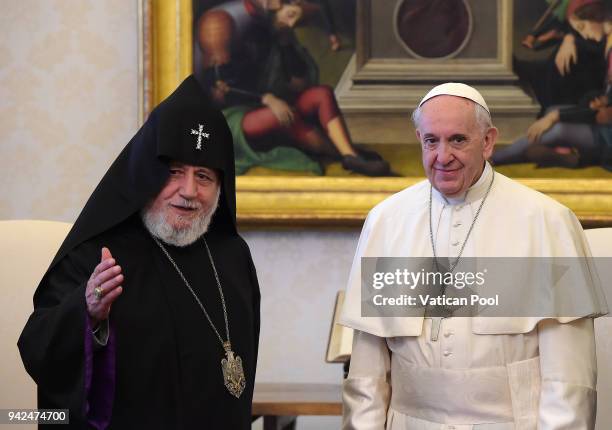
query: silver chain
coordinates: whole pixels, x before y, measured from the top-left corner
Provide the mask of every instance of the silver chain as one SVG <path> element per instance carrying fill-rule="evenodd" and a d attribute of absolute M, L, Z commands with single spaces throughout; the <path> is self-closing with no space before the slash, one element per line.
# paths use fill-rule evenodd
<path fill-rule="evenodd" d="M 154 240 L 174 267 L 200 307 L 213 330 L 224 348 L 226 344 L 211 319 L 204 306 L 175 262 L 160 241 L 154 236 L 152 236 Z M 202 237 L 215 277 L 219 291 L 223 310 L 227 338 L 227 342 L 231 344 L 229 330 L 228 317 L 225 300 L 217 271 L 209 248 L 205 238 Z"/>
<path fill-rule="evenodd" d="M 496 171 L 492 170 L 492 178 L 480 205 L 479 206 L 475 214 L 465 239 L 461 247 L 458 255 L 455 261 L 451 266 L 449 270 L 452 273 L 458 264 L 460 259 L 469 237 L 471 233 L 482 208 L 493 185 L 494 180 Z M 434 259 L 434 263 L 437 268 L 437 257 L 434 238 L 433 234 L 432 219 L 432 185 L 430 185 L 429 200 L 429 226 L 431 245 Z"/>

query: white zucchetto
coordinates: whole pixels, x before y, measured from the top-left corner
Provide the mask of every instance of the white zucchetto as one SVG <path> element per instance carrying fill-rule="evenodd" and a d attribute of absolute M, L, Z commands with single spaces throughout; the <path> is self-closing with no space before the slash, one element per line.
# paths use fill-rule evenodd
<path fill-rule="evenodd" d="M 421 107 L 425 102 L 434 97 L 442 95 L 447 95 L 460 97 L 468 99 L 480 105 L 490 114 L 490 111 L 482 95 L 474 88 L 468 85 L 461 83 L 448 82 L 435 87 L 428 92 L 419 103 L 418 107 Z"/>

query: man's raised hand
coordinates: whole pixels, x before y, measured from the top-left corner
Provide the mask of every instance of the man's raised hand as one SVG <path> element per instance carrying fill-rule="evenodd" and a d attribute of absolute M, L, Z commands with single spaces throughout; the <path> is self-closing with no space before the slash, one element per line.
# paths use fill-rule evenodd
<path fill-rule="evenodd" d="M 87 283 L 85 294 L 88 313 L 93 327 L 108 318 L 112 304 L 121 293 L 122 289 L 121 285 L 124 279 L 121 273 L 121 267 L 117 265 L 108 248 L 103 247 L 101 251 L 101 262 L 96 266 Z"/>

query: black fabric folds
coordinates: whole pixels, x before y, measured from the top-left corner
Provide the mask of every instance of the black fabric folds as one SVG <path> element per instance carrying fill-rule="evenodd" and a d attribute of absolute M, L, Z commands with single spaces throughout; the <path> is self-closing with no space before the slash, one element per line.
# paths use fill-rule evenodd
<path fill-rule="evenodd" d="M 88 413 L 95 409 L 95 399 L 87 389 L 89 360 L 100 360 L 99 355 L 88 353 L 92 334 L 87 330 L 86 283 L 100 259 L 100 247 L 107 246 L 124 274 L 123 291 L 112 307 L 109 319 L 113 338 L 113 368 L 115 384 L 110 397 L 112 404 L 111 419 L 100 428 L 123 429 L 143 428 L 158 429 L 219 428 L 250 429 L 252 399 L 258 350 L 260 297 L 256 273 L 247 244 L 237 233 L 233 144 L 230 131 L 221 112 L 212 107 L 194 77 L 190 76 L 165 100 L 153 110 L 146 122 L 121 152 L 95 189 L 41 281 L 34 295 L 34 310 L 23 331 L 18 344 L 25 368 L 38 384 L 38 408 L 66 408 L 70 410 L 70 428 L 92 428 L 92 420 Z M 169 178 L 168 160 L 217 169 L 222 177 L 220 202 L 206 236 L 221 282 L 227 305 L 232 346 L 243 361 L 248 385 L 239 400 L 225 390 L 221 371 L 222 347 L 199 307 L 170 263 L 144 227 L 138 213 L 159 192 Z M 218 288 L 202 241 L 198 240 L 185 248 L 167 247 L 191 284 L 225 339 L 225 330 Z M 209 137 L 202 136 L 198 150 L 198 135 L 200 131 Z"/>
<path fill-rule="evenodd" d="M 192 75 L 187 78 L 173 93 L 153 110 L 146 122 L 126 146 L 111 166 L 89 199 L 54 259 L 51 267 L 77 245 L 118 224 L 140 210 L 161 188 L 168 177 L 167 159 L 221 170 L 223 178 L 220 206 L 210 227 L 210 231 L 223 230 L 236 234 L 235 178 L 233 144 L 231 133 L 221 112 L 212 106 L 198 82 Z M 211 136 L 203 139 L 201 151 L 196 149 L 197 137 L 190 130 L 198 130 L 200 123 L 205 131 Z"/>

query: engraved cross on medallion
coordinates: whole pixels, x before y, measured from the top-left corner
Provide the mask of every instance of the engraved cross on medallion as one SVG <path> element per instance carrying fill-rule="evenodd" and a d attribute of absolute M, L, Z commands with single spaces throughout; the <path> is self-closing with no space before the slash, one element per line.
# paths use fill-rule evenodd
<path fill-rule="evenodd" d="M 202 148 L 202 139 L 203 137 L 209 140 L 210 134 L 203 131 L 204 125 L 200 124 L 198 124 L 198 130 L 191 129 L 191 135 L 197 135 L 197 142 L 196 149 L 201 150 Z"/>

